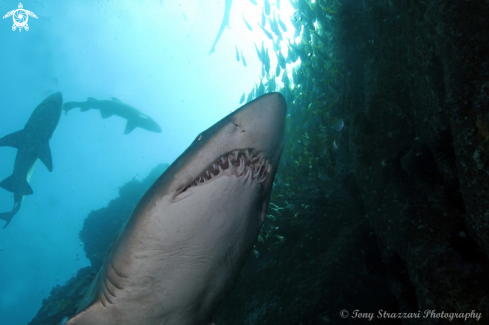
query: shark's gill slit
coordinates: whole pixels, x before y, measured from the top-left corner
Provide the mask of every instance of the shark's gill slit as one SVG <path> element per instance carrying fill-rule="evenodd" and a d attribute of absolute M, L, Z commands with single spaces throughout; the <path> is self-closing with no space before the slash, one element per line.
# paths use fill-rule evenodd
<path fill-rule="evenodd" d="M 262 153 L 257 152 L 253 149 L 245 149 L 241 150 L 235 150 L 220 157 L 215 161 L 202 173 L 183 190 L 182 193 L 191 187 L 198 186 L 212 180 L 214 178 L 223 175 L 227 176 L 246 177 L 250 173 L 252 180 L 258 184 L 260 184 L 264 182 L 269 174 L 269 163 Z"/>

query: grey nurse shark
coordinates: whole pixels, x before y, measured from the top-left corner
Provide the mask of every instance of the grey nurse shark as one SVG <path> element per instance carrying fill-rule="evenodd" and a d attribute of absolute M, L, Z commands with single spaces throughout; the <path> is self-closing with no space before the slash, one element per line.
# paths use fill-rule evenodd
<path fill-rule="evenodd" d="M 212 325 L 211 314 L 231 288 L 250 253 L 265 217 L 274 178 L 282 152 L 286 109 L 285 99 L 278 93 L 269 93 L 247 104 L 221 120 L 198 136 L 184 153 L 166 170 L 141 199 L 127 222 L 116 235 L 108 252 L 104 263 L 82 299 L 76 315 L 66 322 L 70 325 L 161 325 Z"/>
<path fill-rule="evenodd" d="M 14 206 L 11 212 L 0 213 L 0 218 L 6 221 L 4 228 L 9 224 L 13 216 L 18 212 L 22 205 L 25 195 L 33 194 L 33 190 L 29 184 L 30 179 L 38 159 L 43 162 L 50 172 L 53 168 L 51 151 L 49 145 L 49 141 L 56 129 L 61 115 L 63 99 L 61 93 L 59 92 L 49 96 L 38 105 L 30 117 L 22 130 L 13 133 L 0 138 L 0 146 L 8 146 L 17 148 L 17 152 L 12 175 L 0 182 L 0 187 L 14 193 Z"/>
<path fill-rule="evenodd" d="M 137 127 L 145 129 L 149 131 L 158 132 L 158 133 L 162 131 L 160 126 L 150 117 L 132 106 L 125 103 L 114 97 L 110 100 L 98 100 L 92 97 L 88 97 L 87 101 L 83 102 L 66 102 L 63 106 L 65 113 L 74 108 L 79 107 L 82 113 L 91 109 L 98 109 L 103 119 L 110 117 L 114 115 L 121 117 L 127 120 L 127 122 L 124 134 L 127 134 L 131 132 Z"/>

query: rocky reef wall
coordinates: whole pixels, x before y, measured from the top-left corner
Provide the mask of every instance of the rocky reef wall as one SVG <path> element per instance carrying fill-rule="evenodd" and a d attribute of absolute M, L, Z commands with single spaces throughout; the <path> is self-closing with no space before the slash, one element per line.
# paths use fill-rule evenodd
<path fill-rule="evenodd" d="M 217 324 L 347 324 L 370 323 L 368 319 L 352 319 L 352 310 L 373 314 L 383 310 L 393 313 L 421 313 L 420 318 L 388 319 L 375 318 L 376 323 L 401 324 L 462 324 L 489 323 L 489 202 L 488 198 L 489 100 L 488 65 L 489 5 L 487 1 L 351 1 L 342 1 L 336 14 L 335 54 L 343 75 L 338 112 L 345 122 L 339 141 L 335 176 L 323 180 L 310 178 L 295 187 L 297 201 L 314 207 L 315 211 L 302 216 L 301 222 L 292 223 L 287 218 L 277 231 L 288 233 L 284 246 L 261 252 L 259 258 L 251 257 L 234 290 L 216 314 Z M 448 313 L 481 313 L 482 319 L 454 319 L 438 316 L 423 317 L 423 312 L 431 310 Z M 349 311 L 349 317 L 341 318 L 341 310 Z M 327 194 L 332 188 L 335 195 Z"/>

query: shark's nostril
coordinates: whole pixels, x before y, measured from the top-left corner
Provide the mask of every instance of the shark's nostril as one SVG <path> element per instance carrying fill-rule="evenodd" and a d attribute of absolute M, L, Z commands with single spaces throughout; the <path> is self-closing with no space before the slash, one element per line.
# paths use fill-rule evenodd
<path fill-rule="evenodd" d="M 233 123 L 237 128 L 238 126 L 239 132 L 245 132 L 247 131 L 243 129 L 240 123 L 234 120 L 233 120 L 232 124 Z"/>

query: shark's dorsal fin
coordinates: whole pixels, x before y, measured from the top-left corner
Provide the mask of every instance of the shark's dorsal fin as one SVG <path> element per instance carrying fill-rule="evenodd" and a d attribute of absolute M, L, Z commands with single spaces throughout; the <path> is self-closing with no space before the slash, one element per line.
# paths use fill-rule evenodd
<path fill-rule="evenodd" d="M 19 131 L 15 132 L 0 138 L 0 146 L 6 146 L 13 147 L 18 149 L 23 141 L 24 136 L 23 133 L 23 129 Z"/>
<path fill-rule="evenodd" d="M 50 172 L 51 172 L 53 168 L 51 151 L 48 142 L 46 142 L 40 146 L 38 151 L 37 153 L 39 160 L 41 160 Z"/>
<path fill-rule="evenodd" d="M 136 127 L 138 127 L 137 123 L 131 120 L 128 120 L 124 133 L 124 135 L 126 135 L 133 131 Z"/>
<path fill-rule="evenodd" d="M 111 110 L 107 109 L 100 109 L 100 113 L 102 118 L 105 119 L 111 117 L 113 114 Z"/>
<path fill-rule="evenodd" d="M 96 101 L 96 99 L 92 97 L 88 97 L 87 100 L 88 101 Z"/>
<path fill-rule="evenodd" d="M 112 100 L 115 101 L 121 102 L 121 100 L 115 97 L 111 97 Z"/>

